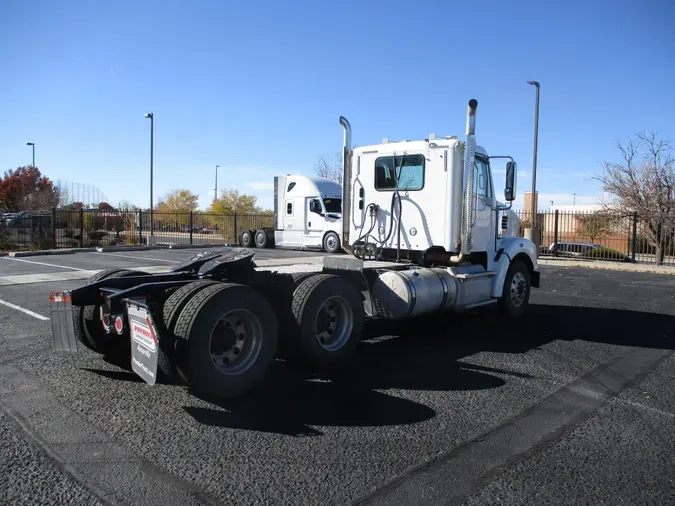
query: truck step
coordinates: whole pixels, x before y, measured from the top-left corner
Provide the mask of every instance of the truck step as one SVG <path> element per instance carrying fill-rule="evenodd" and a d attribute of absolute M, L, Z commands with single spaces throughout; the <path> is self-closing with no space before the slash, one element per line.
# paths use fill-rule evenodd
<path fill-rule="evenodd" d="M 468 273 L 460 273 L 455 276 L 459 279 L 475 279 L 485 277 L 490 277 L 495 275 L 495 272 L 491 271 L 486 271 L 488 272 Z"/>
<path fill-rule="evenodd" d="M 490 300 L 486 300 L 473 303 L 468 305 L 463 308 L 465 309 L 471 309 L 477 307 L 489 305 L 497 303 L 499 299 L 488 299 Z"/>

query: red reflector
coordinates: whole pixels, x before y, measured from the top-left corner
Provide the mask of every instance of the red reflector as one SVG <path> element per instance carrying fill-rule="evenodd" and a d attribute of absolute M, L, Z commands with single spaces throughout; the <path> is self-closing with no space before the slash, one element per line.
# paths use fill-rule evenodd
<path fill-rule="evenodd" d="M 123 322 L 122 318 L 118 316 L 115 320 L 115 328 L 118 333 L 121 333 L 123 328 Z"/>
<path fill-rule="evenodd" d="M 103 323 L 106 328 L 109 326 L 109 317 L 108 315 L 104 315 L 103 318 Z"/>

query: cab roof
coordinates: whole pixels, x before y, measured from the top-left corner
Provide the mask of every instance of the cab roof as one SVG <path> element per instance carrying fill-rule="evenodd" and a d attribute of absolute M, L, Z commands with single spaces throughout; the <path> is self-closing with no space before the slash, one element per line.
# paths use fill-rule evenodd
<path fill-rule="evenodd" d="M 461 142 L 457 137 L 453 136 L 447 137 L 439 137 L 430 139 L 418 140 L 392 141 L 387 139 L 381 144 L 366 146 L 362 146 L 353 149 L 353 152 L 358 155 L 373 153 L 385 155 L 402 154 L 405 152 L 410 153 L 420 153 L 432 149 L 452 149 L 457 144 Z M 481 146 L 476 146 L 476 152 L 488 157 L 487 151 Z"/>

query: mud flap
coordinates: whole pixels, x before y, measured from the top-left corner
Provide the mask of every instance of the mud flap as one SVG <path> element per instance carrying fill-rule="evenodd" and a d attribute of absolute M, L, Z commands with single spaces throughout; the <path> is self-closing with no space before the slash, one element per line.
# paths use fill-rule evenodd
<path fill-rule="evenodd" d="M 50 301 L 50 311 L 53 341 L 55 351 L 59 351 L 74 352 L 78 351 L 77 340 L 75 336 L 72 308 L 71 291 L 57 291 L 50 293 L 49 297 Z"/>
<path fill-rule="evenodd" d="M 132 370 L 146 382 L 153 386 L 156 382 L 159 346 L 158 339 L 158 332 L 153 320 L 152 315 L 147 305 L 127 298 L 126 301 L 131 343 L 131 360 Z"/>

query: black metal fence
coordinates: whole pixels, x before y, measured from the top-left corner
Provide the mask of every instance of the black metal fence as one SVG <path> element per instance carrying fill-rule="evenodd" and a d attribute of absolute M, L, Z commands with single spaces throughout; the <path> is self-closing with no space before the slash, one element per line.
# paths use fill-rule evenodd
<path fill-rule="evenodd" d="M 539 231 L 540 257 L 551 256 L 647 263 L 662 265 L 675 265 L 675 215 L 654 213 L 650 215 L 641 215 L 636 212 L 630 213 L 613 213 L 601 211 L 555 211 L 538 211 L 535 225 Z M 525 228 L 531 227 L 531 211 L 516 211 L 521 221 L 520 232 L 522 237 Z"/>
<path fill-rule="evenodd" d="M 273 226 L 273 214 L 240 214 L 224 215 L 200 212 L 172 213 L 142 211 L 104 211 L 96 209 L 53 209 L 43 213 L 27 213 L 5 214 L 0 219 L 0 251 L 79 248 L 101 246 L 126 246 L 154 244 L 168 245 L 230 244 L 237 243 L 240 232 L 245 229 L 255 229 Z"/>
<path fill-rule="evenodd" d="M 17 213 L 5 214 L 0 217 L 0 251 L 57 249 L 120 245 L 145 245 L 153 242 L 160 245 L 236 244 L 241 230 L 273 227 L 273 214 L 240 214 L 224 215 L 201 212 L 183 213 L 168 213 L 141 211 L 104 211 L 96 209 L 54 209 L 41 213 Z M 636 213 L 624 213 L 561 211 L 538 211 L 536 224 L 539 231 L 540 257 L 551 256 L 675 265 L 675 215 L 664 214 L 640 215 Z M 531 224 L 531 213 L 527 211 L 516 211 L 521 221 L 521 237 Z"/>

